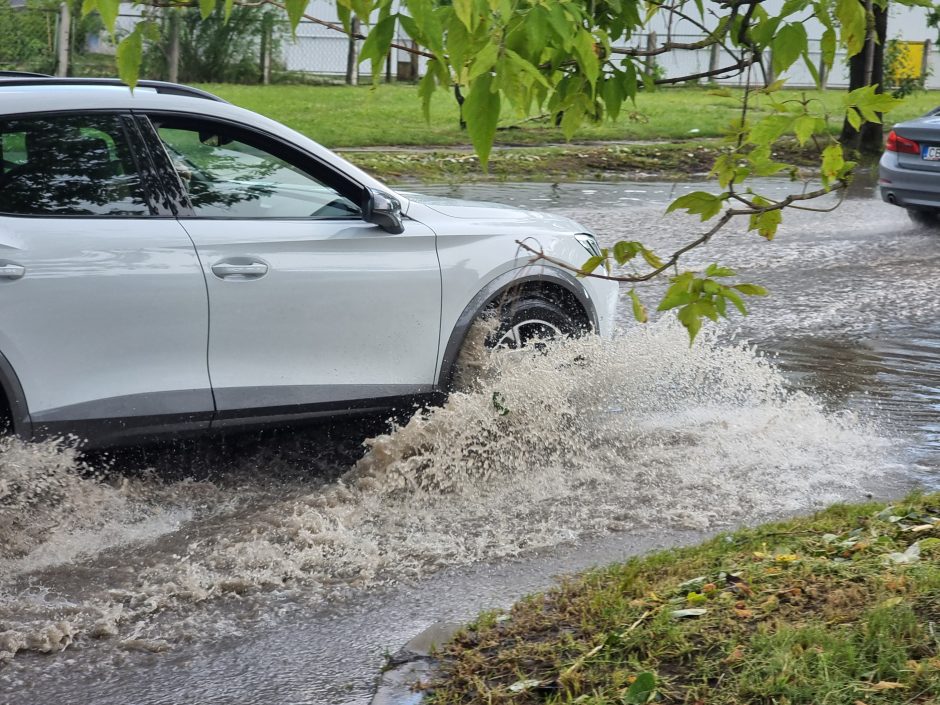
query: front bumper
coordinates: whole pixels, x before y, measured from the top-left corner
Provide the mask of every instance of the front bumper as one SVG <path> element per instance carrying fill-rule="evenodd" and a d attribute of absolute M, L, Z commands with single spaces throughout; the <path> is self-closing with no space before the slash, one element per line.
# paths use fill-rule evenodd
<path fill-rule="evenodd" d="M 619 300 L 619 286 L 617 282 L 588 277 L 583 277 L 580 281 L 588 295 L 591 303 L 595 309 L 598 330 L 595 332 L 602 337 L 608 339 L 612 337 L 615 328 L 616 312 Z"/>

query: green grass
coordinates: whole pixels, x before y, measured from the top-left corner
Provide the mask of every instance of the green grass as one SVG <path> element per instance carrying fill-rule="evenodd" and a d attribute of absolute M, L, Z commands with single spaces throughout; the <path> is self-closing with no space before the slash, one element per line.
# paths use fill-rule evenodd
<path fill-rule="evenodd" d="M 739 531 L 690 548 L 661 552 L 574 577 L 550 592 L 526 598 L 504 614 L 490 612 L 462 631 L 442 653 L 441 673 L 430 685 L 434 705 L 465 703 L 577 703 L 607 705 L 653 702 L 698 705 L 858 705 L 936 705 L 940 700 L 940 495 L 910 497 L 897 505 L 837 506 L 815 516 Z M 685 617 L 680 610 L 705 610 Z M 653 693 L 640 692 L 652 682 Z M 921 555 L 912 559 L 915 543 Z"/>
<path fill-rule="evenodd" d="M 370 87 L 277 85 L 263 86 L 204 84 L 200 86 L 233 102 L 284 123 L 331 148 L 397 145 L 402 146 L 450 146 L 468 144 L 467 134 L 459 129 L 457 105 L 451 93 L 438 91 L 431 102 L 431 123 L 425 121 L 415 86 L 401 84 Z M 576 136 L 577 141 L 640 140 L 667 140 L 719 136 L 739 108 L 738 98 L 714 95 L 704 88 L 672 88 L 639 95 L 635 108 L 630 104 L 624 105 L 624 113 L 617 121 L 583 126 Z M 518 117 L 504 120 L 497 138 L 497 143 L 537 145 L 564 141 L 563 135 L 548 119 L 528 120 Z M 940 92 L 920 92 L 907 99 L 906 103 L 887 115 L 888 122 L 895 122 L 919 115 L 940 104 Z M 836 111 L 845 92 L 834 89 L 826 92 L 806 91 L 807 95 L 816 96 Z M 781 95 L 793 97 L 803 95 L 802 91 L 788 91 Z M 759 98 L 754 111 L 762 111 Z"/>

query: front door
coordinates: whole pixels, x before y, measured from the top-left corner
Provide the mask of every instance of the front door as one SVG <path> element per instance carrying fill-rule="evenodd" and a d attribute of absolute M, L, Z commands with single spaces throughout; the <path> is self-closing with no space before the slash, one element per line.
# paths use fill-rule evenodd
<path fill-rule="evenodd" d="M 180 220 L 196 245 L 208 283 L 210 306 L 209 366 L 219 416 L 284 413 L 324 406 L 366 405 L 372 400 L 429 391 L 433 386 L 439 336 L 441 284 L 433 230 L 409 220 L 404 233 L 392 235 L 362 220 L 360 209 L 362 186 L 349 182 L 339 173 L 272 137 L 224 123 L 186 116 L 150 115 L 189 200 L 190 212 Z"/>

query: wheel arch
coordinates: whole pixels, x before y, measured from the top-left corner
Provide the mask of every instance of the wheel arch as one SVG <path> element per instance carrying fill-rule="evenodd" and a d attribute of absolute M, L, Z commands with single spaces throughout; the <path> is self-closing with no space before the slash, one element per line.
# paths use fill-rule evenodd
<path fill-rule="evenodd" d="M 444 349 L 437 381 L 439 390 L 447 390 L 451 384 L 457 358 L 470 327 L 480 314 L 495 302 L 514 289 L 522 291 L 537 291 L 551 296 L 572 315 L 580 317 L 588 330 L 599 331 L 599 322 L 596 308 L 589 293 L 573 275 L 560 269 L 545 265 L 526 265 L 502 274 L 485 285 L 467 305 L 458 318 Z"/>
<path fill-rule="evenodd" d="M 14 434 L 22 438 L 30 438 L 32 430 L 32 426 L 25 396 L 17 375 L 5 356 L 0 351 L 0 427 L 6 423 Z"/>

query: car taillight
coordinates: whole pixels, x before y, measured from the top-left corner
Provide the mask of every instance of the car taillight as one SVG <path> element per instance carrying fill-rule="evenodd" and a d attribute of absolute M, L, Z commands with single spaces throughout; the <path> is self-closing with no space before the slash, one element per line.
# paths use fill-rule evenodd
<path fill-rule="evenodd" d="M 893 129 L 887 137 L 886 150 L 889 151 L 901 153 L 920 154 L 920 148 L 917 142 L 897 135 Z"/>

